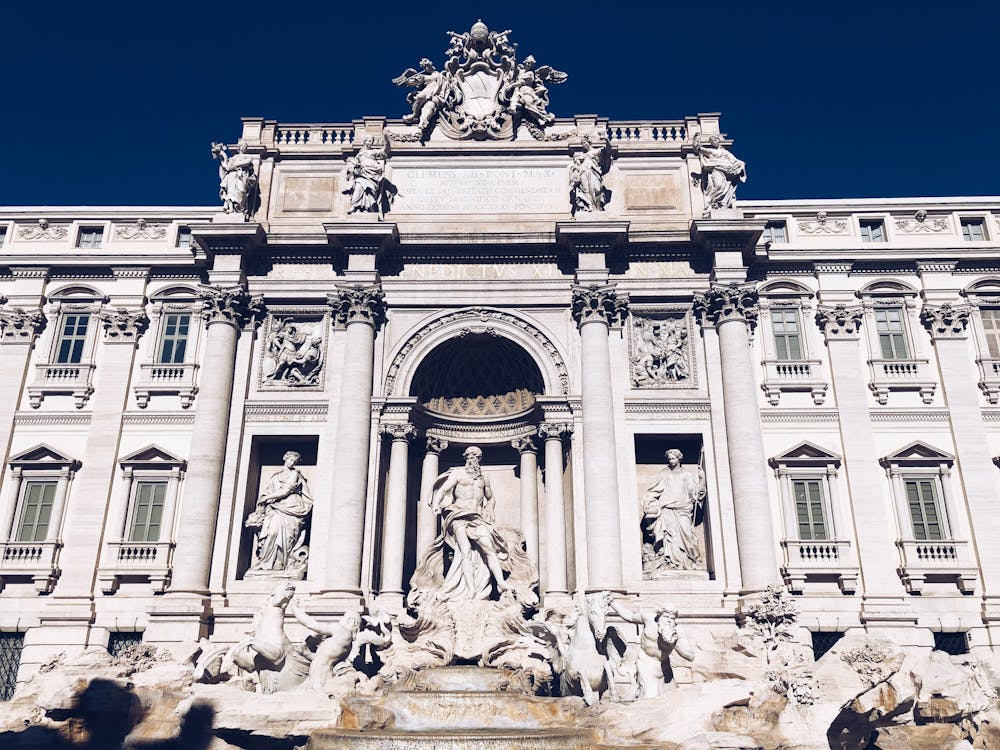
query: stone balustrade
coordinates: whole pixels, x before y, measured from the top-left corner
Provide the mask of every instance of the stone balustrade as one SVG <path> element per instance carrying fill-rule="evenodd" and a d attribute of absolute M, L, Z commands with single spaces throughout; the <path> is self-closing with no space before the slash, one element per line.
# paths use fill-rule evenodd
<path fill-rule="evenodd" d="M 901 559 L 899 573 L 904 585 L 912 593 L 920 593 L 927 581 L 938 582 L 952 579 L 963 593 L 975 593 L 978 580 L 978 572 L 967 540 L 925 540 L 899 539 L 897 543 Z"/>
<path fill-rule="evenodd" d="M 39 592 L 48 593 L 52 590 L 59 575 L 58 560 L 61 543 L 55 540 L 28 542 L 12 541 L 0 542 L 0 590 L 10 578 L 30 578 Z"/>
<path fill-rule="evenodd" d="M 803 593 L 807 580 L 812 579 L 820 580 L 825 579 L 835 580 L 846 595 L 856 591 L 859 574 L 859 569 L 851 554 L 851 542 L 843 539 L 829 540 L 808 540 L 786 539 L 781 543 L 785 553 L 785 563 L 782 569 L 782 575 L 790 591 L 799 594 Z"/>
<path fill-rule="evenodd" d="M 173 563 L 173 551 L 176 544 L 172 541 L 142 542 L 123 541 L 107 542 L 107 559 L 112 562 L 108 567 L 101 568 L 98 572 L 98 580 L 102 590 L 106 593 L 113 593 L 117 588 L 119 581 L 124 577 L 145 579 L 152 583 L 155 591 L 163 591 L 169 581 Z"/>
<path fill-rule="evenodd" d="M 871 377 L 870 388 L 880 404 L 887 404 L 889 392 L 896 390 L 919 391 L 923 402 L 928 404 L 932 402 L 937 384 L 928 359 L 872 359 L 868 361 Z"/>

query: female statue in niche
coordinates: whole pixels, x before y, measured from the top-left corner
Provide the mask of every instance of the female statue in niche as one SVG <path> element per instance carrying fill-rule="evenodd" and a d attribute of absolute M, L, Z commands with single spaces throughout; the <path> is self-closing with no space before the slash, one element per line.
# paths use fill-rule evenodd
<path fill-rule="evenodd" d="M 706 495 L 704 472 L 699 468 L 696 474 L 688 473 L 681 464 L 683 456 L 680 450 L 673 448 L 666 451 L 667 466 L 646 491 L 641 501 L 643 542 L 643 568 L 647 578 L 654 578 L 670 570 L 694 570 L 701 568 L 702 558 L 695 526 L 696 514 Z"/>
<path fill-rule="evenodd" d="M 257 529 L 253 564 L 248 574 L 265 575 L 269 574 L 300 579 L 304 576 L 308 559 L 308 548 L 305 544 L 306 530 L 306 521 L 312 509 L 313 501 L 305 478 L 297 466 L 302 457 L 297 451 L 287 451 L 283 457 L 284 467 L 272 475 L 259 498 L 256 508 L 247 518 L 245 526 Z"/>

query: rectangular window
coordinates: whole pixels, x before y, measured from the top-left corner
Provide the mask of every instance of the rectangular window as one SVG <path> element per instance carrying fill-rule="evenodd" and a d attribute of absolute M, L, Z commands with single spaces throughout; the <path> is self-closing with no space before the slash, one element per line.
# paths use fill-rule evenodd
<path fill-rule="evenodd" d="M 969 638 L 968 631 L 956 631 L 942 632 L 938 631 L 933 633 L 934 643 L 933 650 L 943 652 L 953 656 L 963 655 L 969 653 Z"/>
<path fill-rule="evenodd" d="M 778 243 L 783 243 L 787 242 L 786 224 L 782 221 L 766 222 L 762 238 L 767 243 L 775 242 Z"/>
<path fill-rule="evenodd" d="M 881 355 L 882 359 L 909 359 L 909 354 L 903 319 L 904 312 L 902 308 L 878 308 L 874 311 Z"/>
<path fill-rule="evenodd" d="M 24 632 L 9 632 L 0 634 L 0 701 L 8 701 L 13 698 L 24 645 Z"/>
<path fill-rule="evenodd" d="M 0 247 L 4 244 L 6 238 L 7 228 L 6 226 L 0 226 Z"/>
<path fill-rule="evenodd" d="M 135 485 L 132 516 L 129 535 L 129 541 L 136 542 L 159 542 L 162 522 L 164 502 L 166 494 L 167 483 L 163 481 L 137 481 Z"/>
<path fill-rule="evenodd" d="M 862 241 L 868 243 L 880 243 L 886 241 L 884 223 L 880 220 L 862 220 L 859 222 L 861 237 Z"/>
<path fill-rule="evenodd" d="M 782 360 L 798 360 L 802 358 L 802 351 L 798 310 L 793 308 L 771 308 L 771 321 L 777 359 Z"/>
<path fill-rule="evenodd" d="M 191 246 L 192 242 L 192 236 L 190 228 L 182 226 L 178 228 L 177 239 L 176 246 L 180 248 L 187 248 Z"/>
<path fill-rule="evenodd" d="M 45 541 L 48 535 L 57 482 L 53 480 L 27 481 L 23 483 L 21 509 L 16 532 L 16 542 L 32 542 Z"/>
<path fill-rule="evenodd" d="M 76 364 L 81 363 L 87 336 L 90 317 L 90 313 L 71 313 L 63 316 L 56 348 L 56 364 Z"/>
<path fill-rule="evenodd" d="M 185 362 L 186 345 L 189 333 L 191 317 L 190 313 L 169 313 L 164 316 L 158 358 L 158 364 L 179 364 Z"/>
<path fill-rule="evenodd" d="M 935 480 L 931 479 L 905 480 L 906 496 L 912 523 L 915 541 L 932 541 L 944 539 L 944 534 L 938 501 L 938 494 Z"/>
<path fill-rule="evenodd" d="M 82 248 L 98 248 L 102 246 L 103 238 L 103 227 L 81 227 L 78 236 L 77 247 Z"/>
<path fill-rule="evenodd" d="M 1000 358 L 1000 308 L 996 307 L 984 307 L 980 309 L 980 313 L 987 345 L 989 357 L 994 358 Z"/>
<path fill-rule="evenodd" d="M 984 219 L 980 218 L 963 218 L 961 221 L 962 234 L 965 241 L 983 241 L 986 239 Z"/>
<path fill-rule="evenodd" d="M 828 526 L 825 518 L 824 497 L 822 480 L 793 480 L 792 484 L 796 510 L 796 516 L 798 527 L 798 539 L 808 541 L 829 539 Z"/>

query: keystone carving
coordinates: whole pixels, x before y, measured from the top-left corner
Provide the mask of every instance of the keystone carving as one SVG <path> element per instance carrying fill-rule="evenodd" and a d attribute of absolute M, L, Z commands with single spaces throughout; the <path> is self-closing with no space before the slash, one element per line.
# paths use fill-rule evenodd
<path fill-rule="evenodd" d="M 263 312 L 263 304 L 260 296 L 250 296 L 243 286 L 224 287 L 210 286 L 201 286 L 200 298 L 202 303 L 202 316 L 208 324 L 222 322 L 241 327 Z"/>
<path fill-rule="evenodd" d="M 832 306 L 818 306 L 816 316 L 816 321 L 821 330 L 823 330 L 827 338 L 852 338 L 858 336 L 863 318 L 863 306 L 849 306 L 842 304 Z"/>
<path fill-rule="evenodd" d="M 385 300 L 381 287 L 377 285 L 366 286 L 345 284 L 337 286 L 337 293 L 328 297 L 328 303 L 331 307 L 335 318 L 338 324 L 343 325 L 354 323 L 365 323 L 371 325 L 377 330 L 385 320 Z"/>
<path fill-rule="evenodd" d="M 759 313 L 757 293 L 753 285 L 733 284 L 713 284 L 707 291 L 696 293 L 694 297 L 694 311 L 697 316 L 716 325 L 732 320 L 741 320 L 751 325 L 755 324 Z"/>
<path fill-rule="evenodd" d="M 44 329 L 46 322 L 44 314 L 38 309 L 25 309 L 17 307 L 0 308 L 0 340 L 7 342 L 29 342 Z"/>
<path fill-rule="evenodd" d="M 949 303 L 945 303 L 939 306 L 924 305 L 920 314 L 921 321 L 930 333 L 933 338 L 943 338 L 964 337 L 969 320 L 970 310 L 967 306 L 954 306 Z"/>
<path fill-rule="evenodd" d="M 596 284 L 591 286 L 573 285 L 572 313 L 574 318 L 579 326 L 594 321 L 604 322 L 610 326 L 622 323 L 627 315 L 628 296 L 623 293 L 616 293 L 614 284 L 602 285 Z"/>
<path fill-rule="evenodd" d="M 100 311 L 99 316 L 105 331 L 106 341 L 123 343 L 137 341 L 148 326 L 149 318 L 143 310 L 131 310 L 124 307 L 120 307 L 113 310 Z"/>

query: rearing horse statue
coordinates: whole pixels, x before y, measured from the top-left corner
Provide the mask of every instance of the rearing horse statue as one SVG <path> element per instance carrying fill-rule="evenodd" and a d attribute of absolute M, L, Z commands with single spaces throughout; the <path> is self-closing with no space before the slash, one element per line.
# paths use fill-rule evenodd
<path fill-rule="evenodd" d="M 605 623 L 605 617 L 611 594 L 603 592 L 585 596 L 575 607 L 575 614 L 567 625 L 570 631 L 569 644 L 561 643 L 559 648 L 562 665 L 560 682 L 563 695 L 569 694 L 574 685 L 579 684 L 586 705 L 591 706 L 600 699 L 602 687 L 605 687 L 611 700 L 620 700 L 614 680 L 614 672 L 621 655 L 617 653 Z"/>

